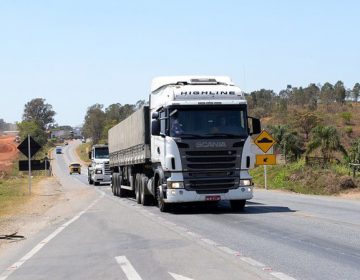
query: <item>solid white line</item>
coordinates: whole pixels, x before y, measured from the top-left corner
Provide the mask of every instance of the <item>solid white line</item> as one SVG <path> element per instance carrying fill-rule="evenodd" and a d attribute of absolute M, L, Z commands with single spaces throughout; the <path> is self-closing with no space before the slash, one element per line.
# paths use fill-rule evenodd
<path fill-rule="evenodd" d="M 190 278 L 184 276 L 169 272 L 170 275 L 176 280 L 192 280 L 194 279 Z"/>
<path fill-rule="evenodd" d="M 129 260 L 125 257 L 127 256 L 117 256 L 119 257 L 115 257 L 115 258 L 117 262 L 120 266 L 124 273 L 128 279 L 129 280 L 142 280 L 142 279 L 131 264 Z"/>
<path fill-rule="evenodd" d="M 296 279 L 283 273 L 279 272 L 271 272 L 273 273 L 269 273 L 273 276 L 281 280 L 296 280 Z"/>
<path fill-rule="evenodd" d="M 253 266 L 261 267 L 265 267 L 266 265 L 253 259 L 249 257 L 241 257 L 240 259 L 245 262 Z"/>
<path fill-rule="evenodd" d="M 5 270 L 0 276 L 0 280 L 4 280 L 8 278 L 13 272 L 19 268 L 27 261 L 31 258 L 38 252 L 48 243 L 67 227 L 78 219 L 87 211 L 97 203 L 104 195 L 103 193 L 102 195 L 93 202 L 84 210 L 80 212 L 70 220 L 59 227 L 53 232 L 39 243 L 25 255 L 18 261 L 16 262 Z"/>

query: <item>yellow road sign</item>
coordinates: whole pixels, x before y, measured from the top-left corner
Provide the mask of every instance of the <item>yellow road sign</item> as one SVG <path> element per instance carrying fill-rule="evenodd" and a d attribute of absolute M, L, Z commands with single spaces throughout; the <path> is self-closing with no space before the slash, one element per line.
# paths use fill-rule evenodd
<path fill-rule="evenodd" d="M 272 154 L 266 154 L 262 155 L 256 155 L 256 165 L 276 165 L 276 155 Z"/>
<path fill-rule="evenodd" d="M 275 139 L 265 130 L 263 130 L 255 140 L 254 143 L 265 153 L 276 143 Z"/>

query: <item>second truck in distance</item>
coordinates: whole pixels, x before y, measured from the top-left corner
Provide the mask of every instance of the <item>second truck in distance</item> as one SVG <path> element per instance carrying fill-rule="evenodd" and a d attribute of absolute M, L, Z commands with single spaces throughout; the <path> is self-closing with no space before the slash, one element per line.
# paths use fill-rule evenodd
<path fill-rule="evenodd" d="M 229 200 L 234 210 L 240 210 L 244 208 L 246 200 L 251 199 L 253 195 L 253 183 L 248 171 L 254 164 L 254 155 L 251 151 L 251 140 L 250 135 L 260 133 L 260 120 L 248 116 L 246 99 L 238 87 L 234 85 L 230 78 L 218 76 L 211 77 L 187 76 L 155 78 L 152 83 L 149 105 L 143 107 L 109 130 L 109 138 L 110 168 L 112 172 L 112 190 L 114 195 L 122 197 L 127 195 L 131 192 L 135 192 L 136 201 L 145 205 L 156 202 L 161 211 L 168 211 L 173 204 L 192 202 Z"/>

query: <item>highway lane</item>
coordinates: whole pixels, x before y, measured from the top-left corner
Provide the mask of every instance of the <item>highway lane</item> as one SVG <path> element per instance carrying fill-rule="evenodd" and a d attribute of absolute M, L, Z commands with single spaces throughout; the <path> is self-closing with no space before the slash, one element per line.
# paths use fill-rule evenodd
<path fill-rule="evenodd" d="M 217 208 L 191 207 L 178 208 L 174 213 L 160 213 L 156 207 L 137 206 L 133 198 L 121 199 L 112 195 L 110 186 L 102 185 L 97 187 L 87 186 L 91 189 L 105 195 L 90 209 L 60 233 L 19 269 L 10 275 L 9 279 L 23 279 L 24 275 L 29 279 L 61 279 L 66 277 L 72 279 L 180 279 L 178 275 L 186 276 L 191 279 L 285 279 L 346 279 L 360 279 L 360 235 L 359 202 L 327 197 L 307 196 L 270 191 L 256 190 L 254 199 L 248 203 L 245 213 L 232 213 L 225 202 Z M 74 150 L 76 144 L 72 144 L 64 150 L 64 155 L 56 157 L 60 167 L 56 172 L 63 182 L 76 182 L 81 185 L 87 184 L 86 167 L 81 175 L 68 176 L 66 167 L 70 161 L 77 161 Z"/>
<path fill-rule="evenodd" d="M 156 207 L 146 207 L 148 211 L 167 220 L 237 252 L 246 257 L 250 257 L 262 263 L 276 271 L 281 271 L 297 279 L 360 279 L 360 202 L 331 197 L 311 196 L 286 193 L 272 191 L 256 190 L 254 199 L 248 203 L 245 213 L 232 213 L 225 202 L 217 208 L 195 208 L 183 207 L 173 213 L 167 214 L 160 213 Z M 110 188 L 102 187 L 107 194 L 111 196 Z"/>
<path fill-rule="evenodd" d="M 6 271 L 0 275 L 0 279 L 130 279 L 174 279 L 178 280 L 195 279 L 276 279 L 273 275 L 245 262 L 226 246 L 215 246 L 206 240 L 201 240 L 179 226 L 168 222 L 158 214 L 153 214 L 146 208 L 141 207 L 135 204 L 132 199 L 118 199 L 109 193 L 109 186 L 101 186 L 97 187 L 85 185 L 86 174 L 69 176 L 67 168 L 69 163 L 77 160 L 72 155 L 75 145 L 70 145 L 64 149 L 64 154 L 55 156 L 57 164 L 53 171 L 58 177 L 61 183 L 74 186 L 81 185 L 97 193 L 97 197 L 93 202 L 72 218 L 68 219 L 66 223 L 59 225 L 56 229 L 43 239 L 30 250 L 26 252 Z"/>

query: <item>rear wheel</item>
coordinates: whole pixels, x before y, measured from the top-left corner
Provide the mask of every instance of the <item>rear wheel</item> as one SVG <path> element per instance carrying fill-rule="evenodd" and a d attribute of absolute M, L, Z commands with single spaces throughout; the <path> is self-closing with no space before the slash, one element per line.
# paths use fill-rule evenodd
<path fill-rule="evenodd" d="M 141 204 L 141 196 L 140 192 L 141 184 L 141 174 L 137 173 L 136 175 L 135 182 L 135 198 L 137 203 L 140 204 Z"/>
<path fill-rule="evenodd" d="M 146 192 L 148 181 L 148 177 L 146 175 L 142 174 L 141 180 L 140 191 L 141 195 L 141 199 L 142 205 L 147 206 L 153 204 L 153 197 L 150 195 L 146 194 Z"/>
<path fill-rule="evenodd" d="M 237 212 L 239 211 L 243 211 L 246 203 L 246 200 L 231 200 L 230 202 L 232 210 Z"/>
<path fill-rule="evenodd" d="M 118 178 L 118 196 L 121 197 L 126 197 L 127 195 L 127 194 L 126 190 L 121 188 L 122 182 L 122 177 L 119 173 Z"/>

